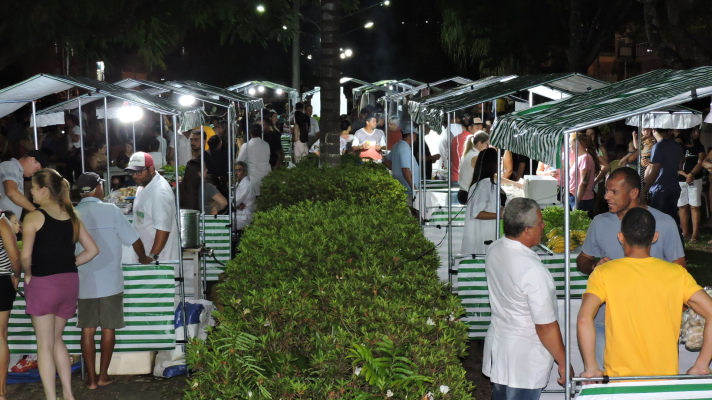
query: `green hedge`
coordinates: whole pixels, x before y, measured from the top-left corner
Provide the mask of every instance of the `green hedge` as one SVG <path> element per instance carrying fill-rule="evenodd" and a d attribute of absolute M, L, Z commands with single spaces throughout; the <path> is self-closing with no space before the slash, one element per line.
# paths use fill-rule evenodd
<path fill-rule="evenodd" d="M 275 170 L 265 177 L 260 188 L 261 195 L 257 200 L 257 211 L 267 211 L 279 206 L 287 207 L 308 200 L 324 202 L 342 199 L 357 204 L 367 204 L 378 202 L 384 207 L 399 209 L 406 204 L 404 187 L 392 177 L 386 167 L 381 164 L 373 163 L 355 164 L 360 161 L 357 157 L 350 155 L 342 156 L 342 164 L 334 167 L 318 168 L 318 159 L 314 154 L 297 164 L 297 168 Z"/>
<path fill-rule="evenodd" d="M 391 185 L 391 193 L 379 194 L 369 202 L 358 196 L 346 196 L 346 200 L 323 202 L 304 201 L 288 208 L 279 206 L 259 214 L 242 239 L 240 254 L 226 266 L 227 279 L 219 288 L 225 311 L 216 315 L 218 323 L 205 342 L 194 340 L 188 349 L 188 365 L 197 372 L 188 380 L 187 399 L 383 399 L 392 393 L 392 399 L 418 399 L 431 392 L 435 399 L 470 399 L 473 387 L 467 380 L 459 358 L 464 356 L 467 340 L 467 327 L 458 319 L 465 314 L 461 303 L 437 277 L 439 260 L 432 243 L 425 238 L 418 223 L 409 214 L 400 190 Z M 386 181 L 381 171 L 368 166 L 355 169 L 346 166 L 327 169 L 327 174 L 337 171 L 364 181 Z M 399 205 L 384 206 L 392 197 L 403 200 Z M 334 185 L 322 177 L 322 185 Z M 298 167 L 291 174 L 301 175 Z"/>

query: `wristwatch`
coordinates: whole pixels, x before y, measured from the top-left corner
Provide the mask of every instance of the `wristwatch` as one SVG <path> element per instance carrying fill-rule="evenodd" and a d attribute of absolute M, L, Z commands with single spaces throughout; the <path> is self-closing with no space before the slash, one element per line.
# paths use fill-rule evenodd
<path fill-rule="evenodd" d="M 149 255 L 154 261 L 158 261 L 159 257 L 159 254 L 149 253 Z"/>

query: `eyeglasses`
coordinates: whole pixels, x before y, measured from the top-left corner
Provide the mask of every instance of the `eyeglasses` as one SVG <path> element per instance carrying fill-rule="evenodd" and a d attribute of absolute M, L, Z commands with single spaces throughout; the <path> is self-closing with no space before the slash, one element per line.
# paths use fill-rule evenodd
<path fill-rule="evenodd" d="M 142 169 L 137 171 L 130 171 L 130 175 L 132 176 L 141 175 L 143 172 L 148 170 L 150 168 L 146 167 Z"/>

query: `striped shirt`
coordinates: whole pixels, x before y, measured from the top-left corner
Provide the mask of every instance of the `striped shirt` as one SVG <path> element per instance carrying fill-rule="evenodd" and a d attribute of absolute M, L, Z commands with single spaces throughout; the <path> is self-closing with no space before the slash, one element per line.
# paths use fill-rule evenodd
<path fill-rule="evenodd" d="M 12 275 L 14 272 L 12 268 L 12 265 L 2 239 L 0 237 L 0 275 Z M 5 216 L 0 212 L 0 218 L 3 218 Z"/>

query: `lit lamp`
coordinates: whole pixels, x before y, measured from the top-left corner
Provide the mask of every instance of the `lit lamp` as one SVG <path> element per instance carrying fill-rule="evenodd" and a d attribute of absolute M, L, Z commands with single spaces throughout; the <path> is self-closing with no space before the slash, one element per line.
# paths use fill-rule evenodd
<path fill-rule="evenodd" d="M 258 89 L 259 92 L 262 93 L 266 90 L 265 89 L 264 86 L 259 86 Z"/>
<path fill-rule="evenodd" d="M 179 99 L 179 104 L 180 104 L 184 106 L 190 106 L 194 104 L 196 100 L 194 96 L 190 95 L 182 95 Z"/>
<path fill-rule="evenodd" d="M 367 22 L 364 26 L 364 28 L 368 29 L 374 26 L 374 23 L 369 21 L 370 22 Z"/>
<path fill-rule="evenodd" d="M 265 11 L 265 7 L 262 5 L 258 5 L 256 8 L 256 10 L 260 13 L 266 12 Z"/>
<path fill-rule="evenodd" d="M 279 89 L 276 89 L 276 93 L 279 97 L 280 96 L 283 94 L 283 90 L 281 88 L 277 88 Z"/>
<path fill-rule="evenodd" d="M 137 121 L 141 119 L 143 115 L 143 111 L 141 107 L 128 105 L 126 102 L 118 111 L 118 116 L 120 120 L 125 123 Z"/>
<path fill-rule="evenodd" d="M 250 88 L 248 91 L 248 92 L 250 96 L 254 96 L 256 94 L 256 90 L 254 88 Z"/>

